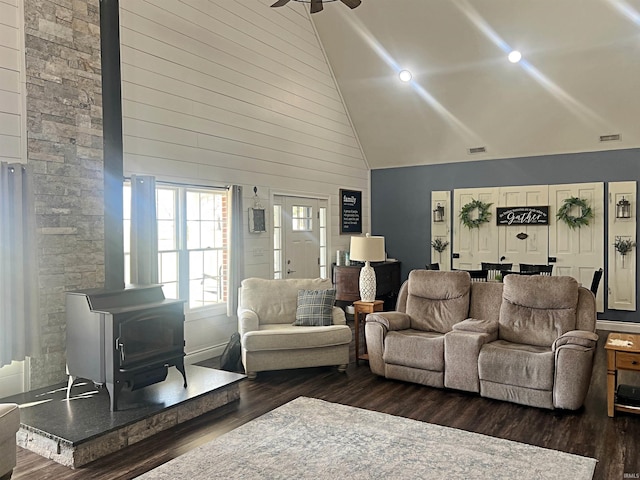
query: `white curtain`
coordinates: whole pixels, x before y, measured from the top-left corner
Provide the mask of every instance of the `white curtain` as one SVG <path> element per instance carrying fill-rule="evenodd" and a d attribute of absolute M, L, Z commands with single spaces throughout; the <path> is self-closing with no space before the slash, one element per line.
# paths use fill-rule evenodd
<path fill-rule="evenodd" d="M 156 214 L 155 176 L 131 175 L 131 232 L 130 243 L 131 247 L 130 266 L 130 280 L 132 284 L 146 285 L 158 283 L 158 240 Z"/>
<path fill-rule="evenodd" d="M 228 293 L 227 310 L 227 316 L 231 317 L 237 315 L 238 301 L 238 291 L 240 284 L 244 277 L 244 246 L 243 223 L 242 190 L 241 186 L 234 185 L 230 188 L 228 193 L 230 218 L 230 226 L 228 230 L 229 239 L 228 243 L 229 257 L 229 272 L 227 278 L 227 289 Z"/>
<path fill-rule="evenodd" d="M 36 356 L 40 349 L 38 316 L 39 312 L 37 265 L 37 253 L 35 237 L 35 215 L 31 174 L 28 165 L 0 162 L 0 367 L 15 361 L 24 360 L 26 356 Z"/>

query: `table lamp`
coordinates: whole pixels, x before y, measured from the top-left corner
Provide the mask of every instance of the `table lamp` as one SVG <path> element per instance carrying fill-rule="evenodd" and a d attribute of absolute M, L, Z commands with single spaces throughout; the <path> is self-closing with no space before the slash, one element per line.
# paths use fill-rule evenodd
<path fill-rule="evenodd" d="M 380 236 L 371 236 L 368 232 L 365 236 L 352 236 L 350 243 L 350 260 L 361 261 L 365 261 L 365 266 L 361 269 L 359 277 L 359 286 L 361 301 L 367 302 L 371 302 L 375 301 L 376 291 L 376 278 L 374 269 L 370 265 L 371 261 L 385 261 L 385 248 L 384 237 Z"/>

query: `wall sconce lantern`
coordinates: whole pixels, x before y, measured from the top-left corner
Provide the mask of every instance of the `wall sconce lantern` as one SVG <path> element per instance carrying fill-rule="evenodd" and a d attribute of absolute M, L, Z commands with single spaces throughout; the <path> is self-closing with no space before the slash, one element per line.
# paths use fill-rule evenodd
<path fill-rule="evenodd" d="M 445 210 L 444 206 L 442 206 L 439 202 L 436 207 L 433 211 L 433 222 L 444 222 L 445 220 L 444 216 Z"/>
<path fill-rule="evenodd" d="M 631 218 L 631 203 L 623 197 L 616 205 L 616 218 Z"/>

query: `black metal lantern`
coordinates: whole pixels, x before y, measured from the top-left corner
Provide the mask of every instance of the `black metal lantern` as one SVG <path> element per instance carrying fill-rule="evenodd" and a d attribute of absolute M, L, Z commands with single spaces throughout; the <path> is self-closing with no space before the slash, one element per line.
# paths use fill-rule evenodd
<path fill-rule="evenodd" d="M 445 218 L 444 219 L 445 208 L 439 202 L 436 207 L 433 211 L 433 222 L 444 222 Z"/>
<path fill-rule="evenodd" d="M 616 218 L 631 218 L 631 203 L 623 197 L 616 205 Z"/>

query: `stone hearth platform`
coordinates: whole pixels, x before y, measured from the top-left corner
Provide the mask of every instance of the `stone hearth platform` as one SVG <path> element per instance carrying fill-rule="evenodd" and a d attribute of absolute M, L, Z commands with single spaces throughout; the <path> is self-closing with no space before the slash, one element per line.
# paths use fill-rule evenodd
<path fill-rule="evenodd" d="M 1 401 L 20 404 L 21 426 L 17 436 L 18 445 L 71 468 L 76 468 L 147 438 L 155 434 L 239 399 L 239 383 L 245 375 L 193 365 L 186 365 L 188 387 L 184 389 L 182 376 L 175 368 L 171 368 L 165 381 L 134 391 L 124 391 L 118 396 L 119 411 L 111 412 L 109 408 L 109 396 L 106 388 L 97 388 L 93 383 L 78 379 L 72 388 L 70 398 L 66 399 L 66 383 L 1 399 Z"/>

